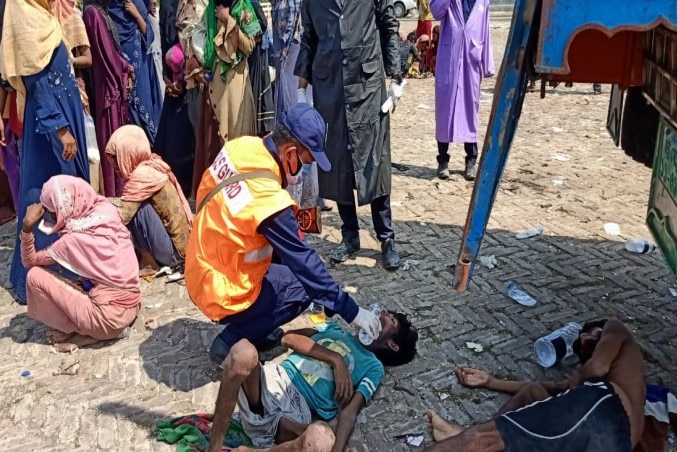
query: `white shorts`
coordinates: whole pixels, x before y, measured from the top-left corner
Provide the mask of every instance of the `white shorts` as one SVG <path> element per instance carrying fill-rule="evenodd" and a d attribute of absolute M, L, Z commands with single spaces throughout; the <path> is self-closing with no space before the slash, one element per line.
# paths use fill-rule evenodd
<path fill-rule="evenodd" d="M 238 406 L 244 431 L 252 440 L 254 447 L 261 448 L 274 446 L 279 420 L 284 417 L 300 424 L 307 425 L 311 423 L 311 411 L 303 396 L 293 384 L 285 370 L 279 365 L 270 361 L 262 367 L 259 363 L 260 372 L 260 380 L 261 402 L 264 411 L 261 415 L 251 412 L 244 390 L 240 389 L 238 399 Z"/>

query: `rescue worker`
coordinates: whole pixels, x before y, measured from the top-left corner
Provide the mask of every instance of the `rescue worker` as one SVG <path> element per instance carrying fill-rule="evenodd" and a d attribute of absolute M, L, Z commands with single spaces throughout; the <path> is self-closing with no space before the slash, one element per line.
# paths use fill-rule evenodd
<path fill-rule="evenodd" d="M 197 211 L 187 249 L 185 265 L 185 282 L 190 297 L 207 317 L 227 326 L 215 339 L 209 351 L 210 359 L 220 366 L 232 347 L 243 338 L 258 346 L 269 345 L 282 325 L 296 318 L 313 302 L 341 315 L 346 321 L 364 330 L 373 338 L 378 337 L 382 325 L 376 315 L 361 307 L 333 280 L 315 251 L 309 247 L 298 227 L 294 211 L 295 205 L 285 186 L 299 182 L 302 168 L 315 162 L 326 172 L 332 168 L 324 150 L 325 124 L 319 113 L 307 104 L 295 104 L 286 111 L 273 132 L 265 137 L 241 137 L 226 143 L 211 166 L 204 172 L 197 194 Z M 271 264 L 273 251 L 285 265 Z"/>
<path fill-rule="evenodd" d="M 330 259 L 335 262 L 343 262 L 360 250 L 358 219 L 353 190 L 357 190 L 357 203 L 361 205 L 370 204 L 374 229 L 381 244 L 384 268 L 393 270 L 399 267 L 400 259 L 395 243 L 390 203 L 391 175 L 390 132 L 389 114 L 380 111 L 389 96 L 396 102 L 402 94 L 398 26 L 392 0 L 345 2 L 341 0 L 303 0 L 301 12 L 303 30 L 300 49 L 294 73 L 299 77 L 298 102 L 306 102 L 306 86 L 312 83 L 314 105 L 328 124 L 327 155 L 332 165 L 331 170 L 319 171 L 320 197 L 336 201 L 342 222 L 342 243 L 331 252 Z M 386 90 L 385 75 L 392 76 L 390 90 Z"/>

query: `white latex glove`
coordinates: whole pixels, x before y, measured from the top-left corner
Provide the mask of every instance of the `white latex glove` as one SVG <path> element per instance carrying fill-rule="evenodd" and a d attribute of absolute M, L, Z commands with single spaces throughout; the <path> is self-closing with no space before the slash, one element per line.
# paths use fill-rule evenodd
<path fill-rule="evenodd" d="M 381 324 L 379 316 L 374 314 L 368 310 L 360 307 L 357 315 L 351 324 L 356 326 L 364 331 L 368 335 L 373 339 L 375 339 L 379 336 L 381 329 Z"/>
<path fill-rule="evenodd" d="M 309 103 L 307 95 L 307 91 L 306 88 L 298 88 L 297 91 L 297 102 L 300 103 L 304 103 L 308 104 Z"/>
<path fill-rule="evenodd" d="M 398 100 L 402 97 L 403 93 L 403 86 L 395 81 L 393 81 L 395 80 L 391 81 L 390 86 L 388 92 L 388 96 L 392 98 L 393 105 L 396 105 Z"/>

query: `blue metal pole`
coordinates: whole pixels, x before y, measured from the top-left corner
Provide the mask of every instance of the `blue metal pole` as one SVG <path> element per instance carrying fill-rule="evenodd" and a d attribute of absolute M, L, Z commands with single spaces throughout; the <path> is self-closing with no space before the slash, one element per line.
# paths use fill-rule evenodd
<path fill-rule="evenodd" d="M 527 58 L 532 58 L 535 50 L 539 7 L 540 0 L 517 0 L 514 11 L 511 28 L 503 60 L 496 83 L 492 109 L 478 169 L 478 177 L 475 184 L 461 242 L 454 281 L 455 288 L 460 291 L 466 290 L 474 268 L 474 264 L 479 252 L 490 214 L 518 123 L 527 86 Z"/>

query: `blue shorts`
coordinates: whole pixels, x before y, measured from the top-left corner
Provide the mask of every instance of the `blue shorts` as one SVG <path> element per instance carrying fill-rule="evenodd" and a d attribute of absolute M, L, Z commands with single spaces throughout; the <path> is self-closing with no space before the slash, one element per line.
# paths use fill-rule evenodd
<path fill-rule="evenodd" d="M 309 306 L 311 301 L 302 285 L 286 265 L 271 264 L 263 280 L 261 291 L 256 301 L 246 310 L 223 319 L 219 323 L 228 325 L 219 335 L 230 348 L 240 340 L 244 338 L 255 344 L 264 339 L 277 328 L 293 320 L 303 313 Z"/>

